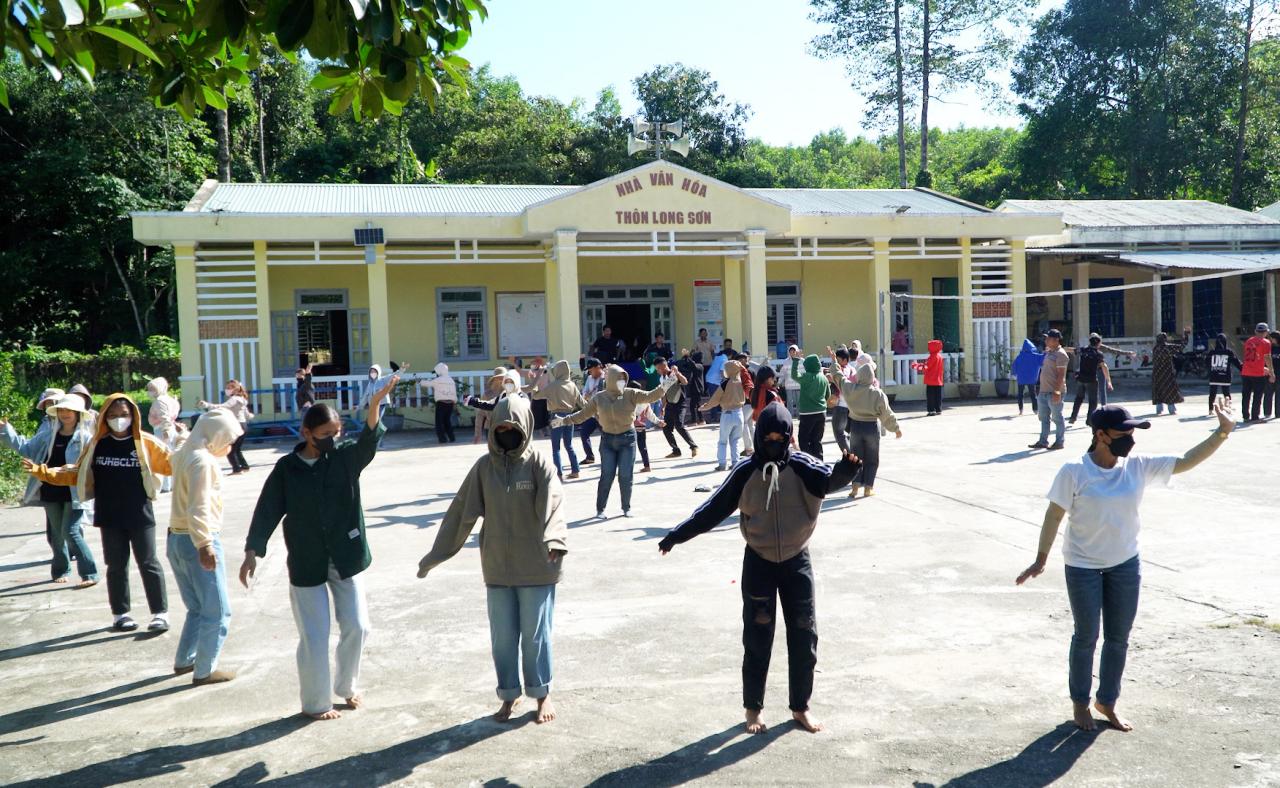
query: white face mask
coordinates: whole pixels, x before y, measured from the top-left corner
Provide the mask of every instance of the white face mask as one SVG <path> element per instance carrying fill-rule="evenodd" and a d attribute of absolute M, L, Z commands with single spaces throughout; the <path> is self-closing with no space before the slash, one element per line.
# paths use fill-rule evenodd
<path fill-rule="evenodd" d="M 516 392 L 517 388 L 515 384 L 509 381 L 504 384 L 504 392 L 508 394 L 513 394 Z"/>
<path fill-rule="evenodd" d="M 118 433 L 127 431 L 133 422 L 131 416 L 125 416 L 123 417 L 117 417 L 108 420 L 108 425 L 113 431 Z"/>
<path fill-rule="evenodd" d="M 378 378 L 378 373 L 374 371 L 371 371 L 368 376 L 370 380 L 377 380 Z"/>
<path fill-rule="evenodd" d="M 626 386 L 626 382 L 623 378 L 615 381 L 613 385 L 617 392 L 621 393 L 625 390 Z"/>
<path fill-rule="evenodd" d="M 227 398 L 230 398 L 236 394 L 235 390 L 230 388 L 226 388 L 228 389 L 224 389 L 224 393 Z"/>

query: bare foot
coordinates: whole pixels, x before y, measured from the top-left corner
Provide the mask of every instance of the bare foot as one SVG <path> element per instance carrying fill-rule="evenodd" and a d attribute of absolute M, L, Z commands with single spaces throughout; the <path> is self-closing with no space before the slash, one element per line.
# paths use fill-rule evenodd
<path fill-rule="evenodd" d="M 346 703 L 350 709 L 354 710 L 362 708 L 364 704 L 363 697 L 357 694 L 345 699 Z"/>
<path fill-rule="evenodd" d="M 824 730 L 824 725 L 813 718 L 808 711 L 793 711 L 793 718 L 798 725 L 804 730 L 811 733 L 817 733 Z"/>
<path fill-rule="evenodd" d="M 537 715 L 534 721 L 538 724 L 548 723 L 556 719 L 557 714 L 553 705 L 548 697 L 544 697 L 538 700 L 537 709 Z"/>
<path fill-rule="evenodd" d="M 69 582 L 67 577 L 62 577 L 51 580 L 54 584 L 66 584 Z"/>
<path fill-rule="evenodd" d="M 78 583 L 74 588 L 81 589 L 88 588 L 97 585 L 98 581 L 94 579 L 85 579 Z"/>
<path fill-rule="evenodd" d="M 758 710 L 747 709 L 745 714 L 746 720 L 746 731 L 750 734 L 757 734 L 765 732 L 768 726 L 764 723 L 762 711 Z"/>
<path fill-rule="evenodd" d="M 522 702 L 521 697 L 511 701 L 505 701 L 493 717 L 497 722 L 506 722 L 510 720 L 514 712 Z"/>
<path fill-rule="evenodd" d="M 1132 731 L 1133 727 L 1129 722 L 1118 716 L 1113 707 L 1105 705 L 1100 702 L 1095 702 L 1094 708 L 1105 716 L 1109 724 L 1118 731 L 1125 732 Z"/>
<path fill-rule="evenodd" d="M 330 709 L 321 713 L 315 713 L 303 712 L 304 716 L 308 717 L 314 720 L 324 721 L 337 719 L 341 717 L 341 714 L 335 709 Z"/>
<path fill-rule="evenodd" d="M 1082 730 L 1087 731 L 1092 731 L 1096 730 L 1096 722 L 1091 713 L 1087 703 L 1077 703 L 1073 702 L 1073 716 L 1075 725 Z"/>

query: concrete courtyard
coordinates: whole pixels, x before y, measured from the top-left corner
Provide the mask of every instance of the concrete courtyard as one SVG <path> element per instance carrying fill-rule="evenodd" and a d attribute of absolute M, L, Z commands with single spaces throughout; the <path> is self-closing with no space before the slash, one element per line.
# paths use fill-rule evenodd
<path fill-rule="evenodd" d="M 742 734 L 740 573 L 742 542 L 734 520 L 660 559 L 656 541 L 705 498 L 694 486 L 715 482 L 713 430 L 696 430 L 701 456 L 667 461 L 661 435 L 649 434 L 655 473 L 636 476 L 634 519 L 621 519 L 616 490 L 605 522 L 592 521 L 598 465 L 567 486 L 571 551 L 557 601 L 555 642 L 557 722 L 532 725 L 530 703 L 512 725 L 489 721 L 496 704 L 478 552 L 473 544 L 422 582 L 413 576 L 460 481 L 483 446 L 438 447 L 427 431 L 394 435 L 362 479 L 374 561 L 366 574 L 373 627 L 363 671 L 367 707 L 326 723 L 300 719 L 283 539 L 277 532 L 253 588 L 232 587 L 233 618 L 222 664 L 240 673 L 230 684 L 198 689 L 171 674 L 177 631 L 158 637 L 110 632 L 105 585 L 81 591 L 50 584 L 40 509 L 0 509 L 0 782 L 21 785 L 435 785 L 536 786 L 713 784 L 1231 786 L 1280 785 L 1280 553 L 1273 472 L 1280 449 L 1280 423 L 1241 427 L 1211 461 L 1147 496 L 1143 511 L 1144 590 L 1119 708 L 1137 727 L 1132 733 L 1074 731 L 1065 687 L 1071 621 L 1057 549 L 1044 576 L 1019 589 L 1013 579 L 1033 558 L 1048 485 L 1060 464 L 1087 448 L 1087 428 L 1070 429 L 1066 453 L 1029 452 L 1039 424 L 1008 401 L 951 406 L 940 418 L 924 418 L 922 403 L 902 407 L 904 439 L 885 441 L 876 498 L 827 500 L 812 547 L 818 581 L 819 666 L 812 709 L 829 730 L 810 736 L 786 722 L 786 654 L 781 631 L 776 639 L 764 736 Z M 253 447 L 250 474 L 225 479 L 228 571 L 235 574 L 257 491 L 273 463 L 289 444 Z M 1192 388 L 1182 411 L 1138 435 L 1138 453 L 1181 453 L 1210 432 L 1202 389 Z M 1120 398 L 1142 415 L 1153 411 L 1138 388 Z M 135 611 L 146 611 L 136 570 L 130 569 Z M 184 609 L 170 577 L 171 617 L 180 623 Z M 167 524 L 168 500 L 160 500 L 156 519 Z"/>

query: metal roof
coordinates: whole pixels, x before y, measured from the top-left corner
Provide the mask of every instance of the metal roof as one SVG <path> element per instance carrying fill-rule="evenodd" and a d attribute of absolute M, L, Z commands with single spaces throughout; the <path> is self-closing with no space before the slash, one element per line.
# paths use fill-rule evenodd
<path fill-rule="evenodd" d="M 742 190 L 749 194 L 774 201 L 788 207 L 796 214 L 894 214 L 901 206 L 907 206 L 905 213 L 916 215 L 926 214 L 977 215 L 989 213 L 986 209 L 929 191 L 910 189 L 795 189 L 749 188 Z"/>
<path fill-rule="evenodd" d="M 1267 216 L 1204 200 L 1084 200 L 1007 200 L 997 209 L 1004 212 L 1019 213 L 1061 212 L 1065 226 L 1072 228 L 1169 227 L 1242 225 L 1274 225 L 1280 222 Z"/>
<path fill-rule="evenodd" d="M 1259 213 L 1264 216 L 1280 221 L 1280 201 L 1279 201 L 1259 210 Z"/>
<path fill-rule="evenodd" d="M 582 188 L 574 186 L 440 185 L 273 183 L 219 183 L 195 210 L 205 213 L 218 211 L 232 213 L 314 215 L 442 214 L 447 215 L 519 215 L 528 205 Z"/>
<path fill-rule="evenodd" d="M 1280 251 L 1196 252 L 1192 251 L 1144 252 L 1127 251 L 1120 254 L 1122 260 L 1149 267 L 1161 269 L 1174 268 L 1184 268 L 1202 270 L 1263 270 L 1280 267 Z"/>

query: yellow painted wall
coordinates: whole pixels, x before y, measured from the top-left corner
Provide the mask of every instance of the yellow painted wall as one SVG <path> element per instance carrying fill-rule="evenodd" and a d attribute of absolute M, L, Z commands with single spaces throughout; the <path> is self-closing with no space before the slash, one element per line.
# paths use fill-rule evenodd
<path fill-rule="evenodd" d="M 696 338 L 694 327 L 694 297 L 693 284 L 695 280 L 720 280 L 722 276 L 722 256 L 694 256 L 654 258 L 636 257 L 604 258 L 579 257 L 579 282 L 583 288 L 595 285 L 668 285 L 674 288 L 673 336 L 667 340 L 678 349 L 690 347 Z M 733 335 L 736 347 L 741 347 L 742 337 Z M 596 338 L 583 336 L 583 343 L 589 343 Z M 761 352 L 753 347 L 752 352 Z"/>
<path fill-rule="evenodd" d="M 369 308 L 367 268 L 363 265 L 301 266 L 277 266 L 268 267 L 270 294 L 270 307 L 272 311 L 292 311 L 295 307 L 295 291 L 299 289 L 315 290 L 332 289 L 344 289 L 348 291 L 348 306 L 353 309 Z"/>
<path fill-rule="evenodd" d="M 1153 296 L 1151 288 L 1135 288 L 1124 292 L 1124 336 L 1145 337 L 1153 334 Z M 1029 265 L 1028 287 L 1031 292 L 1062 290 L 1064 279 L 1072 279 L 1072 289 L 1085 285 L 1080 280 L 1078 266 L 1052 262 Z M 1125 284 L 1148 283 L 1152 281 L 1152 270 L 1107 265 L 1091 262 L 1088 266 L 1088 279 L 1122 279 Z M 1064 320 L 1064 298 L 1059 296 L 1048 297 L 1049 319 L 1056 322 Z M 1078 341 L 1088 333 L 1087 327 L 1073 326 L 1073 340 Z M 1190 321 L 1190 315 L 1178 315 L 1179 324 Z M 1239 299 L 1237 290 L 1237 313 Z"/>

